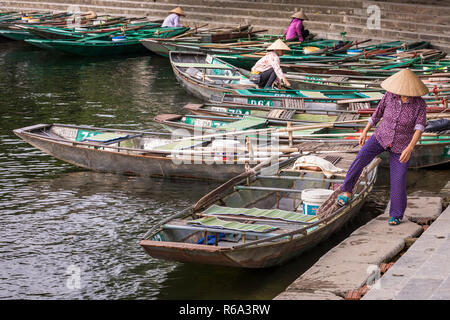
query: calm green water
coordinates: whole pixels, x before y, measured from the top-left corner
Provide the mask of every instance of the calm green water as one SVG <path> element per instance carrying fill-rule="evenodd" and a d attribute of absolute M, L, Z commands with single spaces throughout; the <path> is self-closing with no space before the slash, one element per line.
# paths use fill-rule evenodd
<path fill-rule="evenodd" d="M 0 242 L 0 299 L 263 299 L 271 299 L 279 293 L 327 251 L 342 240 L 356 228 L 384 210 L 388 196 L 388 172 L 381 172 L 376 189 L 357 218 L 333 238 L 308 253 L 286 265 L 265 270 L 247 270 L 159 261 L 147 256 L 138 244 L 141 235 L 156 222 L 192 204 L 216 185 L 207 183 L 155 179 L 96 173 L 80 169 L 46 155 L 20 140 L 12 133 L 13 129 L 39 123 L 67 123 L 131 129 L 160 129 L 151 120 L 158 113 L 182 113 L 183 104 L 193 101 L 176 82 L 169 64 L 165 59 L 149 55 L 145 56 L 105 59 L 88 59 L 46 52 L 23 44 L 9 42 L 0 44 L 0 110 L 1 114 L 0 139 L 0 217 L 1 221 Z M 428 193 L 434 194 L 442 188 L 449 179 L 448 169 L 414 171 L 408 176 L 409 192 Z M 72 284 L 74 266 L 79 274 L 80 286 Z"/>

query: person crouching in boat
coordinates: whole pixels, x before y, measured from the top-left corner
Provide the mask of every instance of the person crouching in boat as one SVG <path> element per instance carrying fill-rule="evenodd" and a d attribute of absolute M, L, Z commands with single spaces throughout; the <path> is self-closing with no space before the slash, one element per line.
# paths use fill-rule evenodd
<path fill-rule="evenodd" d="M 282 40 L 278 39 L 271 45 L 267 48 L 267 52 L 265 56 L 258 60 L 251 70 L 250 80 L 257 84 L 259 88 L 271 88 L 274 83 L 280 81 L 288 87 L 290 87 L 290 83 L 289 83 L 281 69 L 279 56 L 283 55 L 285 51 L 292 51 Z"/>
<path fill-rule="evenodd" d="M 385 79 L 380 86 L 387 91 L 379 103 L 376 109 L 359 138 L 359 143 L 362 147 L 348 171 L 341 189 L 342 193 L 337 200 L 340 206 L 346 205 L 351 197 L 352 191 L 364 167 L 370 163 L 376 156 L 385 151 L 390 153 L 390 216 L 389 225 L 398 225 L 402 219 L 407 205 L 406 176 L 410 158 L 414 148 L 426 126 L 426 102 L 420 97 L 428 93 L 428 89 L 418 77 L 407 68 Z M 383 119 L 370 138 L 366 142 L 368 130 L 377 124 L 382 117 Z"/>
<path fill-rule="evenodd" d="M 303 22 L 304 20 L 308 20 L 307 16 L 303 13 L 302 9 L 291 16 L 292 19 L 290 24 L 288 28 L 285 32 L 285 37 L 286 41 L 297 41 L 302 42 L 307 38 L 309 34 L 309 30 L 305 29 L 304 26 Z"/>
<path fill-rule="evenodd" d="M 161 27 L 184 27 L 179 22 L 180 17 L 185 15 L 183 11 L 180 7 L 178 7 L 170 11 L 171 14 L 166 17 Z"/>

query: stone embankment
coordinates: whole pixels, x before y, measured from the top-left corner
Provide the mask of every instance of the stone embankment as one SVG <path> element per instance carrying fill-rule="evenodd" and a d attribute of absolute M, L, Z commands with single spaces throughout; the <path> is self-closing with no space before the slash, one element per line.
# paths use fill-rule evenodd
<path fill-rule="evenodd" d="M 363 299 L 382 299 L 405 298 L 410 299 L 426 297 L 432 297 L 432 292 L 439 292 L 440 285 L 449 290 L 450 284 L 449 275 L 450 251 L 448 234 L 450 229 L 450 207 L 441 215 L 443 202 L 441 197 L 409 197 L 404 219 L 400 225 L 394 226 L 388 225 L 389 213 L 389 204 L 385 212 L 356 230 L 347 238 L 320 258 L 314 265 L 297 279 L 283 292 L 276 297 L 277 300 L 320 300 Z M 410 292 L 410 288 L 417 289 Z"/>
<path fill-rule="evenodd" d="M 267 30 L 267 33 L 282 34 L 289 23 L 289 17 L 293 12 L 303 9 L 310 19 L 305 22 L 306 27 L 319 37 L 334 39 L 340 39 L 342 31 L 346 33 L 346 39 L 357 40 L 372 39 L 376 41 L 405 40 L 422 40 L 429 41 L 436 47 L 450 52 L 450 4 L 446 1 L 428 1 L 422 0 L 404 1 L 400 0 L 392 1 L 340 0 L 268 0 L 264 1 L 234 0 L 217 1 L 205 0 L 185 0 L 181 2 L 170 0 L 138 1 L 128 0 L 50 0 L 46 1 L 28 0 L 1 0 L 1 8 L 8 10 L 52 10 L 65 11 L 77 5 L 82 11 L 93 10 L 100 14 L 105 14 L 139 16 L 147 16 L 151 18 L 164 18 L 169 10 L 180 5 L 187 15 L 181 22 L 191 25 L 201 25 L 208 23 L 210 27 L 252 24 L 256 30 Z"/>

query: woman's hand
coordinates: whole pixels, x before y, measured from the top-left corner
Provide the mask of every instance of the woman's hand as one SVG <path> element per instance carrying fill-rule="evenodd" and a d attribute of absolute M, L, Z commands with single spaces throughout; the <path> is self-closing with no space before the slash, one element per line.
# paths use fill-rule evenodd
<path fill-rule="evenodd" d="M 290 83 L 285 76 L 284 78 L 283 76 L 282 80 L 283 84 L 288 87 L 291 87 Z"/>
<path fill-rule="evenodd" d="M 365 131 L 361 132 L 359 139 L 359 145 L 362 146 L 364 145 L 367 139 L 367 131 L 363 130 Z"/>
<path fill-rule="evenodd" d="M 408 147 L 406 148 L 405 148 L 401 154 L 399 159 L 400 163 L 406 163 L 410 158 L 412 152 L 412 148 Z"/>

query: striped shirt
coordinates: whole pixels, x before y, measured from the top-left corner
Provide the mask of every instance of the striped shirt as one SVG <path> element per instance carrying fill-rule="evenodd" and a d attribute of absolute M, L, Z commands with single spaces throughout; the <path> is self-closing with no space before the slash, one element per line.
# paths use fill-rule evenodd
<path fill-rule="evenodd" d="M 426 123 L 426 102 L 420 97 L 410 97 L 406 103 L 401 102 L 400 96 L 387 92 L 380 101 L 375 111 L 369 121 L 373 127 L 383 118 L 380 124 L 376 129 L 374 133 L 377 140 L 383 148 L 391 147 L 391 151 L 395 153 L 400 153 L 409 145 L 416 130 L 424 131 Z"/>
<path fill-rule="evenodd" d="M 273 68 L 276 74 L 278 79 L 281 80 L 284 76 L 284 75 L 280 66 L 280 60 L 278 55 L 273 51 L 269 51 L 265 56 L 258 60 L 251 70 L 252 71 L 263 72 Z"/>

